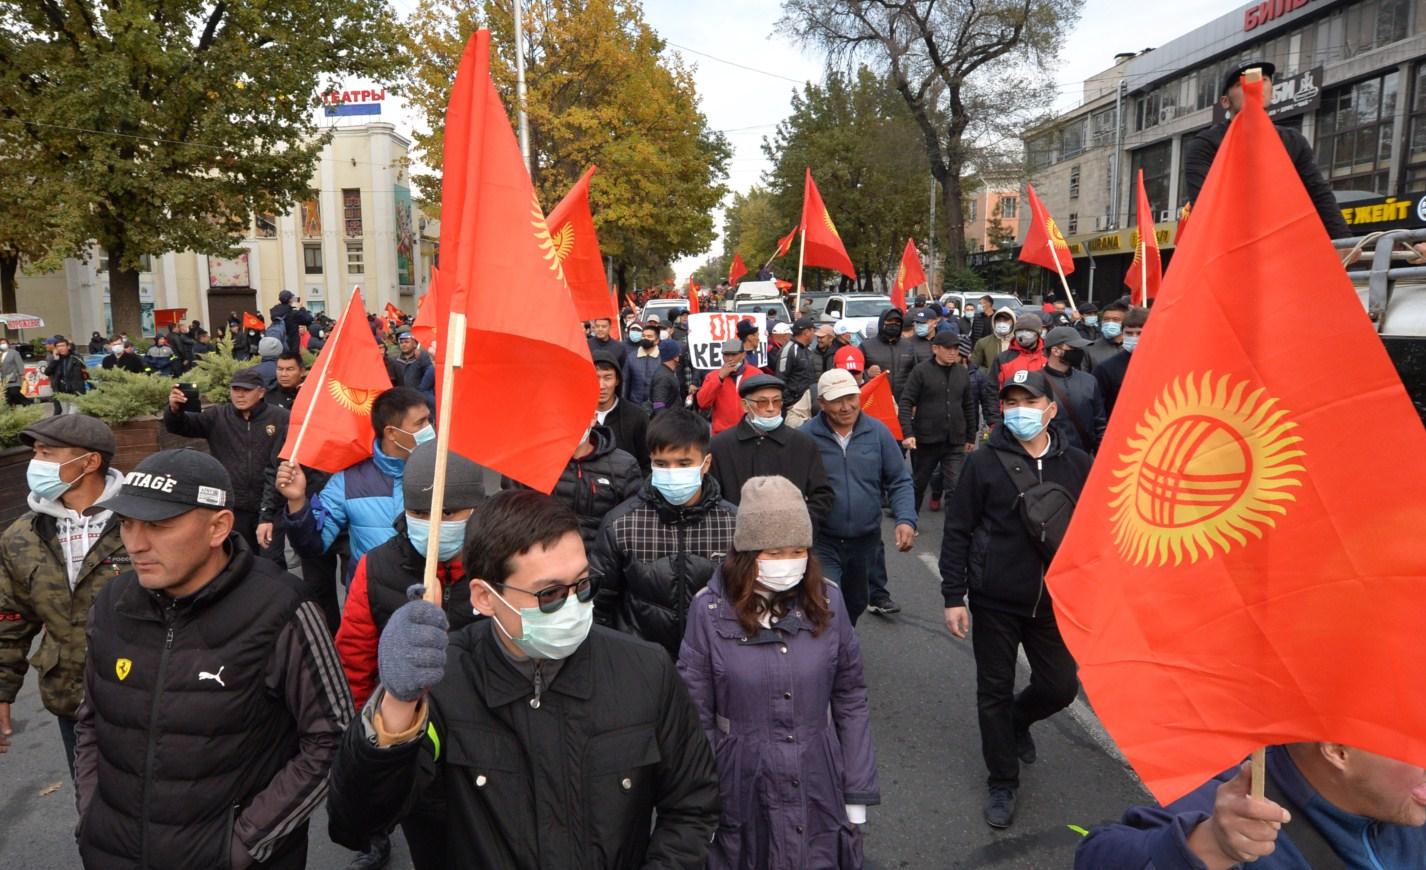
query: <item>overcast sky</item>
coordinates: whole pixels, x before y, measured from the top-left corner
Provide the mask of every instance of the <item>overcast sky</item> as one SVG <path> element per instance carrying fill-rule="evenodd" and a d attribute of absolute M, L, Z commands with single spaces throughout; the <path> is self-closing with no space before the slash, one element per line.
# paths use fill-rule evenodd
<path fill-rule="evenodd" d="M 761 142 L 790 111 L 790 96 L 800 82 L 821 80 L 823 59 L 812 51 L 804 52 L 774 30 L 781 4 L 772 0 L 644 0 L 646 18 L 653 27 L 693 68 L 702 108 L 712 128 L 724 131 L 734 149 L 727 183 L 732 191 L 745 191 L 757 182 L 768 165 L 761 151 Z M 1078 105 L 1083 80 L 1111 65 L 1114 54 L 1157 46 L 1243 4 L 1216 0 L 1178 0 L 1170 13 L 1164 6 L 1149 6 L 1140 0 L 1087 0 L 1080 22 L 1070 34 L 1055 77 L 1060 87 L 1059 110 Z M 384 119 L 396 123 L 400 132 L 409 135 L 413 121 L 396 101 Z M 674 264 L 681 280 L 710 254 L 705 251 Z M 415 5 L 415 0 L 392 0 L 403 14 Z M 715 222 L 721 231 L 721 212 Z"/>

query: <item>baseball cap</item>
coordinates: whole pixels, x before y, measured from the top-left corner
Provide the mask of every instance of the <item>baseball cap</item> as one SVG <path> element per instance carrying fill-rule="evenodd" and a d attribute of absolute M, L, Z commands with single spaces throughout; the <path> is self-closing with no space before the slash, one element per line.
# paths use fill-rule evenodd
<path fill-rule="evenodd" d="M 118 492 L 94 505 L 85 512 L 88 516 L 107 509 L 121 517 L 153 522 L 169 519 L 197 508 L 233 509 L 234 497 L 229 473 L 218 460 L 207 454 L 188 448 L 162 450 L 144 459 L 134 470 L 127 473 Z"/>
<path fill-rule="evenodd" d="M 840 368 L 833 368 L 823 373 L 819 378 L 817 384 L 817 396 L 821 399 L 831 401 L 851 395 L 859 395 L 860 389 L 850 371 Z"/>
<path fill-rule="evenodd" d="M 289 290 L 282 290 L 279 295 L 279 301 L 282 303 L 288 303 L 295 295 Z"/>
<path fill-rule="evenodd" d="M 834 334 L 840 336 L 854 333 L 855 331 L 851 323 L 846 319 L 840 319 L 834 323 Z"/>
<path fill-rule="evenodd" d="M 775 325 L 770 332 L 774 335 L 791 335 L 794 331 L 793 326 L 784 322 L 780 322 Z"/>
<path fill-rule="evenodd" d="M 801 317 L 796 320 L 791 327 L 791 331 L 795 334 L 808 330 L 815 329 L 816 325 L 812 319 L 807 317 Z"/>
<path fill-rule="evenodd" d="M 748 320 L 740 320 L 736 327 L 736 333 L 739 338 L 744 338 L 758 333 L 758 328 L 755 322 Z"/>
<path fill-rule="evenodd" d="M 1040 371 L 1022 370 L 1017 371 L 1004 383 L 999 392 L 1000 398 L 1004 399 L 1008 391 L 1014 388 L 1020 388 L 1025 390 L 1035 397 L 1043 397 L 1050 393 L 1050 389 L 1044 374 Z"/>
<path fill-rule="evenodd" d="M 959 335 L 949 331 L 940 331 L 931 340 L 932 346 L 947 348 L 959 348 Z"/>
<path fill-rule="evenodd" d="M 19 440 L 27 446 L 33 447 L 36 442 L 52 446 L 72 447 L 97 452 L 111 458 L 116 451 L 116 440 L 110 427 L 95 417 L 82 414 L 65 414 L 44 418 L 24 428 L 19 434 Z"/>
<path fill-rule="evenodd" d="M 1232 86 L 1238 82 L 1243 73 L 1250 69 L 1259 68 L 1264 76 L 1270 78 L 1275 75 L 1275 64 L 1259 59 L 1251 60 L 1237 66 L 1226 74 L 1220 92 L 1220 96 L 1226 95 Z"/>
<path fill-rule="evenodd" d="M 742 341 L 735 339 L 726 339 L 721 346 L 721 353 L 725 356 L 735 354 L 741 354 L 745 352 Z"/>
<path fill-rule="evenodd" d="M 1069 326 L 1058 326 L 1048 331 L 1044 341 L 1047 348 L 1065 344 L 1073 348 L 1083 348 L 1088 346 L 1089 342 L 1081 336 L 1077 330 Z"/>
<path fill-rule="evenodd" d="M 230 387 L 248 390 L 252 389 L 265 388 L 265 383 L 261 374 L 257 371 L 256 366 L 238 370 L 231 378 Z"/>
<path fill-rule="evenodd" d="M 914 323 L 927 323 L 939 317 L 939 311 L 933 311 L 929 308 L 923 308 L 916 311 L 914 318 Z"/>
<path fill-rule="evenodd" d="M 860 349 L 853 346 L 847 346 L 838 350 L 834 355 L 834 367 L 852 372 L 859 372 L 864 371 L 864 356 Z"/>
<path fill-rule="evenodd" d="M 739 385 L 738 390 L 740 397 L 745 397 L 758 390 L 773 387 L 782 390 L 786 386 L 784 381 L 774 376 L 763 374 L 745 378 Z"/>

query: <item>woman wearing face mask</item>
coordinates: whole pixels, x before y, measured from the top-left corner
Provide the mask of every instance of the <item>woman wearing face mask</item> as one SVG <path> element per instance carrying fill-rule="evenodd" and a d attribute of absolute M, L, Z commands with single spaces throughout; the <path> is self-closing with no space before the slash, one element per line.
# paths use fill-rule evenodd
<path fill-rule="evenodd" d="M 824 581 L 816 559 L 810 554 L 812 527 L 802 495 L 790 481 L 776 476 L 751 478 L 742 490 L 733 548 L 721 569 L 691 606 L 678 665 L 713 747 L 719 773 L 723 814 L 709 854 L 708 868 L 858 868 L 862 866 L 861 824 L 865 824 L 867 807 L 879 803 L 879 790 L 859 646 L 838 588 Z"/>

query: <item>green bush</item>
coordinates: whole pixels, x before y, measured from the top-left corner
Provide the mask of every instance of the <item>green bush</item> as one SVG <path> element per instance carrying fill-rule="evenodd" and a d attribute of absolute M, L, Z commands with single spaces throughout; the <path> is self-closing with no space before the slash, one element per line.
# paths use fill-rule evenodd
<path fill-rule="evenodd" d="M 142 417 L 161 414 L 168 401 L 168 397 L 176 380 L 149 374 L 137 374 L 115 368 L 108 370 L 99 369 L 90 373 L 95 388 L 76 398 L 75 403 L 81 412 L 100 418 L 112 426 Z"/>
<path fill-rule="evenodd" d="M 233 358 L 233 340 L 225 336 L 217 341 L 212 352 L 197 357 L 193 368 L 182 377 L 184 381 L 196 384 L 206 403 L 220 403 L 228 401 L 230 381 L 235 373 L 254 364 L 251 360 L 237 360 Z"/>
<path fill-rule="evenodd" d="M 14 447 L 20 444 L 18 437 L 21 430 L 45 416 L 49 411 L 49 403 L 24 406 L 8 406 L 0 407 L 0 448 Z"/>

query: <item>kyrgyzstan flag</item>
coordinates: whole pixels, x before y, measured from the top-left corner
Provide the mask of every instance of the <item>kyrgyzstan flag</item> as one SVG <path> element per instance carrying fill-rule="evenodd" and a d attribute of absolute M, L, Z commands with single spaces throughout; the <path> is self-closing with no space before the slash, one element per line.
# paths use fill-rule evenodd
<path fill-rule="evenodd" d="M 906 290 L 927 282 L 925 274 L 913 238 L 908 238 L 890 297 L 893 306 L 904 312 L 906 308 Z"/>
<path fill-rule="evenodd" d="M 794 229 L 785 236 L 779 239 L 775 253 L 774 258 L 784 256 L 790 252 L 792 245 L 795 240 L 800 227 L 794 227 Z"/>
<path fill-rule="evenodd" d="M 438 296 L 440 289 L 438 268 L 432 265 L 430 283 L 427 291 L 418 302 L 416 316 L 412 324 L 412 334 L 421 347 L 428 347 L 436 338 L 438 331 L 436 327 L 437 319 L 437 310 L 440 306 Z M 445 312 L 449 314 L 449 300 L 445 304 Z"/>
<path fill-rule="evenodd" d="M 1144 187 L 1143 170 L 1139 169 L 1137 180 L 1137 237 L 1134 257 L 1125 276 L 1125 284 L 1130 288 L 1133 305 L 1147 306 L 1148 299 L 1156 298 L 1163 279 L 1162 263 L 1151 206 Z"/>
<path fill-rule="evenodd" d="M 855 280 L 855 271 L 833 221 L 814 182 L 809 168 L 805 171 L 804 206 L 800 228 L 803 233 L 803 247 L 802 262 L 807 265 L 834 269 Z"/>
<path fill-rule="evenodd" d="M 728 280 L 730 285 L 736 286 L 741 279 L 748 274 L 748 270 L 739 252 L 735 252 L 730 268 L 729 276 Z"/>
<path fill-rule="evenodd" d="M 1066 275 L 1074 271 L 1073 257 L 1068 245 L 1058 226 L 1036 194 L 1032 185 L 1027 185 L 1028 198 L 1032 213 L 1028 229 L 1018 259 L 1054 271 L 1058 260 L 1059 271 Z"/>
<path fill-rule="evenodd" d="M 599 385 L 554 242 L 525 167 L 507 115 L 489 73 L 489 31 L 480 30 L 470 38 L 460 62 L 446 114 L 441 215 L 441 287 L 450 294 L 451 311 L 465 315 L 464 360 L 454 377 L 449 449 L 535 489 L 550 492 L 594 417 Z M 453 343 L 448 321 L 438 320 L 437 361 L 442 364 Z M 540 312 L 541 329 L 530 330 L 530 312 Z M 438 397 L 443 389 L 443 371 L 438 384 Z"/>
<path fill-rule="evenodd" d="M 242 325 L 244 330 L 251 330 L 262 331 L 266 328 L 263 321 L 258 315 L 245 311 L 242 320 Z"/>
<path fill-rule="evenodd" d="M 690 314 L 700 313 L 699 302 L 699 290 L 702 288 L 690 277 L 687 290 L 687 296 Z"/>
<path fill-rule="evenodd" d="M 371 340 L 362 297 L 358 288 L 353 293 L 332 335 L 323 346 L 293 405 L 287 437 L 279 456 L 297 464 L 333 473 L 340 471 L 371 456 L 374 437 L 370 416 L 372 406 L 378 395 L 392 387 L 381 348 Z"/>
<path fill-rule="evenodd" d="M 899 422 L 898 410 L 894 400 L 888 372 L 883 372 L 861 387 L 861 410 L 886 425 L 898 443 L 904 438 Z"/>
<path fill-rule="evenodd" d="M 617 320 L 618 311 L 608 285 L 603 256 L 598 242 L 589 199 L 589 183 L 598 166 L 591 165 L 546 219 L 551 234 L 551 238 L 573 298 L 576 316 L 581 321 L 605 318 Z"/>
<path fill-rule="evenodd" d="M 392 303 L 388 302 L 385 306 L 385 313 L 387 318 L 395 322 L 403 321 L 405 316 L 403 312 Z"/>
<path fill-rule="evenodd" d="M 1426 631 L 1426 554 L 1419 537 L 1426 524 L 1426 433 L 1347 277 L 1289 155 L 1263 108 L 1260 82 L 1247 84 L 1245 107 L 1231 123 L 1195 207 L 1194 234 L 1185 238 L 1136 350 L 1101 448 L 1048 578 L 1058 621 L 1096 713 L 1156 798 L 1167 804 L 1264 745 L 1309 741 L 1339 742 L 1426 767 L 1426 680 L 1421 653 Z M 1331 355 L 1352 362 L 1350 379 L 1322 364 L 1322 311 L 1347 312 L 1331 328 Z M 1270 216 L 1256 205 L 1274 203 Z"/>

